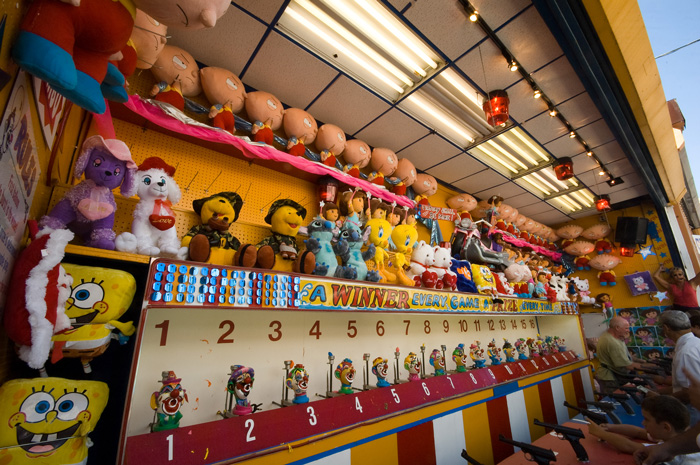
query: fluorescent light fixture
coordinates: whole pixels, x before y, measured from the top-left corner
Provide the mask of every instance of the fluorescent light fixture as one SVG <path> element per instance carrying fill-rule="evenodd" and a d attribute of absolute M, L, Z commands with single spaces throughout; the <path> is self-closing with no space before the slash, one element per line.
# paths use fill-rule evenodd
<path fill-rule="evenodd" d="M 382 17 L 380 23 L 396 37 L 401 42 L 410 50 L 423 60 L 430 68 L 437 69 L 438 65 L 435 60 L 429 56 L 427 49 L 420 44 L 412 33 L 408 31 L 404 25 L 398 22 L 394 16 L 390 14 L 382 7 L 378 8 L 376 4 L 366 0 L 355 0 L 355 3 L 359 4 L 371 17 L 375 18 Z M 323 0 L 327 3 L 336 3 L 338 0 Z"/>
<path fill-rule="evenodd" d="M 356 68 L 348 70 L 357 76 L 362 81 L 383 94 L 393 98 L 405 92 L 401 84 L 388 76 L 378 67 L 373 65 L 359 53 L 352 50 L 341 42 L 341 36 L 328 33 L 329 29 L 323 28 L 322 23 L 310 22 L 311 16 L 297 10 L 297 5 L 289 5 L 282 16 L 294 20 L 294 24 L 290 22 L 285 23 L 289 28 L 289 30 L 297 33 L 313 44 L 313 35 L 331 47 L 325 47 L 325 53 L 321 54 L 328 56 L 332 53 L 341 53 L 361 69 Z M 302 25 L 307 32 L 301 30 L 294 25 Z M 316 44 L 316 49 L 320 51 L 320 44 Z M 387 91 L 391 90 L 393 94 Z"/>
<path fill-rule="evenodd" d="M 452 69 L 448 68 L 441 72 L 439 76 L 445 79 L 478 108 L 482 110 L 483 100 L 483 96 L 480 94 L 463 79 L 459 76 Z"/>
<path fill-rule="evenodd" d="M 491 159 L 497 162 L 501 165 L 505 167 L 513 173 L 517 173 L 519 171 L 496 154 L 487 148 L 483 144 L 476 147 L 469 152 L 471 153 L 474 149 L 484 153 Z M 484 160 L 484 157 L 476 157 L 482 160 Z M 493 165 L 490 162 L 489 165 Z M 496 169 L 500 172 L 501 170 Z"/>
<path fill-rule="evenodd" d="M 576 191 L 572 192 L 571 196 L 587 207 L 591 207 L 593 206 L 593 202 L 585 198 L 585 197 L 582 192 Z"/>
<path fill-rule="evenodd" d="M 553 185 L 546 180 L 541 176 L 540 176 L 538 172 L 537 172 L 530 174 L 544 184 L 545 186 L 549 188 L 555 192 L 559 192 L 559 189 L 558 189 Z"/>
<path fill-rule="evenodd" d="M 545 175 L 550 179 L 555 182 L 555 184 L 560 186 L 561 187 L 565 190 L 569 188 L 566 183 L 557 179 L 555 174 L 552 170 L 548 169 L 544 169 L 539 171 Z"/>
<path fill-rule="evenodd" d="M 515 128 L 509 132 L 520 140 L 544 161 L 549 162 L 551 158 L 545 154 L 543 150 L 542 150 L 529 140 L 529 138 L 524 134 L 520 128 Z"/>
<path fill-rule="evenodd" d="M 489 140 L 485 143 L 487 144 L 495 149 L 504 155 L 512 161 L 526 170 L 530 168 L 508 152 L 505 150 L 499 145 L 494 142 L 494 140 Z"/>
<path fill-rule="evenodd" d="M 426 123 L 435 128 L 443 130 L 445 136 L 462 145 L 467 145 L 474 142 L 474 138 L 463 125 L 459 123 L 457 119 L 440 108 L 419 92 L 415 92 L 410 95 L 401 103 L 401 107 L 413 114 L 419 114 L 424 117 L 428 116 Z"/>
<path fill-rule="evenodd" d="M 383 68 L 402 81 L 406 86 L 411 87 L 414 83 L 408 76 L 375 51 L 351 32 L 340 24 L 319 8 L 307 0 L 296 0 L 296 3 L 325 24 Z M 322 38 L 328 40 L 328 35 Z"/>
<path fill-rule="evenodd" d="M 550 191 L 546 190 L 547 189 L 541 186 L 532 179 L 529 175 L 522 178 L 520 178 L 531 185 L 541 192 L 546 196 L 550 195 L 551 193 Z"/>
<path fill-rule="evenodd" d="M 517 130 L 514 129 L 503 134 L 496 139 L 503 142 L 509 147 L 526 160 L 532 164 L 532 166 L 537 166 L 538 162 L 527 152 L 519 145 L 514 141 L 512 139 L 513 132 Z"/>

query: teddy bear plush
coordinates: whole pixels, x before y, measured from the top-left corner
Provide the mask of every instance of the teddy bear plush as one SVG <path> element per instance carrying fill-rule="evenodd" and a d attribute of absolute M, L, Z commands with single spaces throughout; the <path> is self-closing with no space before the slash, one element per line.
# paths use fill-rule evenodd
<path fill-rule="evenodd" d="M 309 273 L 314 271 L 316 263 L 314 254 L 308 250 L 300 252 L 296 242 L 296 237 L 302 222 L 306 216 L 306 209 L 298 203 L 290 199 L 281 199 L 273 202 L 265 218 L 265 222 L 270 225 L 272 234 L 257 244 L 257 267 L 290 272 Z M 253 246 L 240 249 L 243 253 Z"/>
<path fill-rule="evenodd" d="M 257 252 L 255 248 L 242 246 L 239 240 L 227 230 L 237 220 L 243 204 L 241 197 L 236 192 L 221 192 L 211 196 L 193 201 L 193 209 L 200 217 L 202 224 L 193 226 L 183 238 L 181 243 L 183 247 L 188 247 L 190 260 L 223 265 L 235 264 L 239 266 L 253 267 L 257 260 Z"/>
<path fill-rule="evenodd" d="M 57 92 L 78 105 L 94 113 L 103 114 L 106 109 L 104 97 L 123 102 L 127 99 L 124 76 L 109 60 L 120 60 L 133 28 L 136 7 L 157 20 L 172 27 L 197 29 L 204 27 L 213 27 L 217 19 L 223 15 L 229 6 L 229 0 L 136 0 L 132 2 L 125 2 L 106 0 L 37 0 L 30 3 L 28 12 L 23 19 L 12 53 L 14 60 L 26 71 L 50 84 Z"/>
<path fill-rule="evenodd" d="M 175 226 L 175 214 L 171 207 L 179 201 L 181 197 L 180 189 L 174 179 L 175 168 L 169 165 L 157 157 L 149 157 L 139 166 L 136 175 L 136 181 L 131 190 L 123 193 L 127 198 L 137 193 L 140 199 L 134 211 L 131 233 L 126 232 L 118 236 L 115 242 L 117 250 L 132 253 L 155 256 L 162 255 L 186 259 L 188 247 L 181 247 Z"/>
<path fill-rule="evenodd" d="M 57 203 L 48 215 L 44 216 L 39 223 L 42 228 L 59 229 L 68 228 L 81 237 L 87 246 L 111 250 L 115 248 L 115 234 L 113 228 L 116 205 L 112 189 L 119 187 L 122 193 L 130 191 L 133 187 L 135 173 L 137 168 L 125 143 L 115 139 L 105 139 L 98 135 L 87 138 L 83 144 L 81 153 L 74 168 L 74 174 L 77 179 L 85 173 L 85 179 L 66 193 L 64 198 Z"/>

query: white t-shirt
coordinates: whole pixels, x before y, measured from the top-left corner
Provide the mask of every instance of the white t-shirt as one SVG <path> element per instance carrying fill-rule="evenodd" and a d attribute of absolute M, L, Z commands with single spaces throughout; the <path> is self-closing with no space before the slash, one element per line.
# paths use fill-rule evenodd
<path fill-rule="evenodd" d="M 692 332 L 688 332 L 680 337 L 676 343 L 675 353 L 672 366 L 672 375 L 673 391 L 676 392 L 682 389 L 690 387 L 690 382 L 683 372 L 684 367 L 690 372 L 695 374 L 696 376 L 700 376 L 700 338 L 696 338 Z"/>

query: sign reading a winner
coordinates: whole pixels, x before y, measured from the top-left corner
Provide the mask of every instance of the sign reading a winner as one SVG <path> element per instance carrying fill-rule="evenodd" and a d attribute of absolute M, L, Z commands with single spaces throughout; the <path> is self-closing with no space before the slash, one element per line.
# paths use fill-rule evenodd
<path fill-rule="evenodd" d="M 519 299 L 503 299 L 504 303 L 494 305 L 490 296 L 446 292 L 422 288 L 408 288 L 374 287 L 370 285 L 360 285 L 322 281 L 317 278 L 313 280 L 302 277 L 299 296 L 300 300 L 299 308 L 313 310 L 335 309 L 340 310 L 350 310 L 415 311 L 457 312 L 464 313 L 493 312 L 544 313 L 561 313 L 561 308 L 546 301 Z"/>

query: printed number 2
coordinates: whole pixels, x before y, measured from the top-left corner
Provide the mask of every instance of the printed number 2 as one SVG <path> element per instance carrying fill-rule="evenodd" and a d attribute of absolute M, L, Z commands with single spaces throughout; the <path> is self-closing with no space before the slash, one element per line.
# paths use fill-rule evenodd
<path fill-rule="evenodd" d="M 166 437 L 166 441 L 168 442 L 168 461 L 172 461 L 173 459 L 173 435 L 171 434 Z"/>
<path fill-rule="evenodd" d="M 251 442 L 256 440 L 256 437 L 252 435 L 253 430 L 254 426 L 254 421 L 251 419 L 247 419 L 245 422 L 245 427 L 249 427 L 246 437 L 246 442 Z"/>

